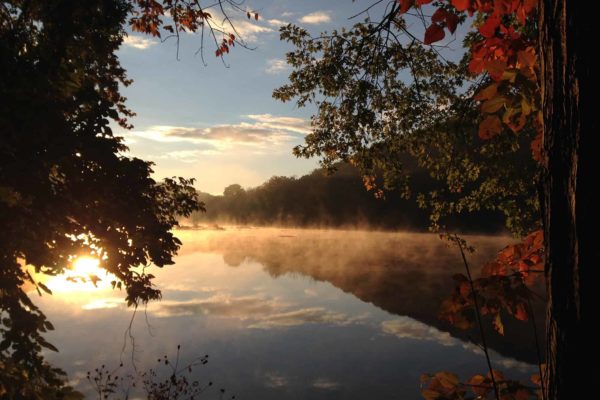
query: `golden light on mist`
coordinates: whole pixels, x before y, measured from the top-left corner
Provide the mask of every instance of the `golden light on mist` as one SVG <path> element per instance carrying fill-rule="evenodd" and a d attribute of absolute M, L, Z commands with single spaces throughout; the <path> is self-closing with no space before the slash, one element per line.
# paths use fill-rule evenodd
<path fill-rule="evenodd" d="M 100 261 L 96 258 L 88 256 L 79 256 L 72 260 L 70 268 L 60 275 L 50 278 L 45 285 L 53 292 L 65 292 L 88 291 L 93 291 L 105 289 L 111 289 L 111 281 L 115 279 L 112 275 L 107 273 L 104 269 L 100 268 Z"/>

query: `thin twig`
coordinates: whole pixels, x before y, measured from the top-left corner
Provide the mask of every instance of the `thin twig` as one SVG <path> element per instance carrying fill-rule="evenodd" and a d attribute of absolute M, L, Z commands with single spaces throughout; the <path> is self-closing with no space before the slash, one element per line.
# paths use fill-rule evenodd
<path fill-rule="evenodd" d="M 462 240 L 457 235 L 453 235 L 454 242 L 458 245 L 465 268 L 470 286 L 473 299 L 477 322 L 479 327 L 483 349 L 485 355 L 488 368 L 490 372 L 490 376 L 494 390 L 496 400 L 500 400 L 500 398 L 497 384 L 492 366 L 487 344 L 482 320 L 475 288 L 470 270 L 463 247 Z"/>

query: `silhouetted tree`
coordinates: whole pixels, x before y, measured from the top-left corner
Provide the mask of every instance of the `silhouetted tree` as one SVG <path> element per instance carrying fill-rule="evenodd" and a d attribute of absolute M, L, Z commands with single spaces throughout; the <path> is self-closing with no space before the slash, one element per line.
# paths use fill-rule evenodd
<path fill-rule="evenodd" d="M 0 2 L 0 94 L 3 100 L 0 110 L 0 286 L 0 395 L 12 398 L 53 398 L 52 387 L 62 391 L 59 371 L 48 366 L 41 355 L 42 348 L 56 350 L 42 335 L 53 326 L 27 294 L 27 285 L 35 287 L 40 294 L 51 291 L 31 276 L 26 265 L 43 274 L 56 275 L 64 271 L 73 255 L 91 254 L 101 259 L 101 266 L 116 277 L 114 286 L 124 289 L 127 304 L 135 305 L 159 298 L 161 292 L 152 285 L 152 274 L 132 268 L 153 264 L 160 267 L 173 263 L 173 256 L 181 243 L 171 232 L 179 215 L 187 215 L 201 207 L 191 180 L 175 178 L 157 182 L 152 179 L 152 163 L 127 156 L 122 139 L 113 135 L 111 120 L 124 127 L 132 114 L 126 107 L 119 87 L 130 83 L 115 53 L 123 40 L 125 23 L 132 5 L 126 0 L 93 0 L 82 2 L 64 0 L 42 1 L 14 1 Z"/>

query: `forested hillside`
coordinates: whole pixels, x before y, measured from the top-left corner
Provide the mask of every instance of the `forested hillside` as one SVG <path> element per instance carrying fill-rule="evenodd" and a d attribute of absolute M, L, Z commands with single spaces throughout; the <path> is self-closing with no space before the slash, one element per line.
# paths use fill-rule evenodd
<path fill-rule="evenodd" d="M 400 190 L 386 191 L 384 198 L 376 198 L 373 193 L 365 190 L 361 175 L 355 168 L 347 164 L 338 164 L 336 173 L 329 174 L 323 169 L 316 169 L 310 174 L 298 177 L 274 176 L 258 187 L 245 189 L 238 184 L 232 184 L 226 187 L 222 195 L 217 196 L 201 192 L 200 197 L 206 206 L 206 213 L 198 212 L 191 216 L 189 223 L 198 226 L 216 223 L 227 224 L 274 225 L 309 227 L 355 227 L 377 229 L 400 229 L 423 230 L 429 225 L 429 217 L 427 212 L 419 208 L 415 194 L 435 189 L 435 183 L 425 172 L 417 170 L 411 173 L 411 195 L 404 199 Z M 502 216 L 489 212 L 478 212 L 447 220 L 447 227 L 452 230 L 471 232 L 497 232 L 503 229 Z"/>

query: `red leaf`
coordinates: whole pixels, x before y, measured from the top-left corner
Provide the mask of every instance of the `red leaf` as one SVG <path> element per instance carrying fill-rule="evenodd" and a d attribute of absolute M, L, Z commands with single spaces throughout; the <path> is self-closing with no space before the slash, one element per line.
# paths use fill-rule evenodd
<path fill-rule="evenodd" d="M 518 320 L 523 321 L 527 321 L 528 319 L 528 314 L 526 308 L 524 304 L 518 304 L 516 307 L 515 318 Z"/>
<path fill-rule="evenodd" d="M 445 36 L 444 30 L 440 25 L 436 24 L 433 24 L 426 30 L 424 40 L 424 44 L 428 45 L 435 42 L 442 40 Z"/>
<path fill-rule="evenodd" d="M 419 6 L 431 3 L 434 0 L 416 0 L 416 4 Z"/>
<path fill-rule="evenodd" d="M 496 30 L 500 25 L 501 20 L 500 15 L 496 14 L 488 16 L 484 24 L 479 27 L 479 31 L 484 37 L 489 38 L 494 37 Z"/>
<path fill-rule="evenodd" d="M 438 8 L 432 16 L 431 18 L 432 22 L 437 23 L 444 21 L 447 17 L 447 14 L 449 14 L 446 10 L 442 8 Z"/>
<path fill-rule="evenodd" d="M 410 9 L 414 2 L 414 0 L 398 0 L 400 4 L 400 14 L 404 14 L 405 13 Z"/>
<path fill-rule="evenodd" d="M 446 25 L 450 33 L 454 33 L 457 27 L 459 21 L 459 17 L 456 15 L 451 13 L 447 13 L 446 20 Z"/>
<path fill-rule="evenodd" d="M 452 0 L 452 4 L 457 10 L 458 11 L 462 11 L 460 12 L 467 10 L 470 6 L 471 0 Z"/>
<path fill-rule="evenodd" d="M 506 69 L 507 65 L 505 61 L 501 60 L 490 60 L 485 63 L 485 68 L 493 79 L 497 81 L 501 79 L 503 74 Z"/>

